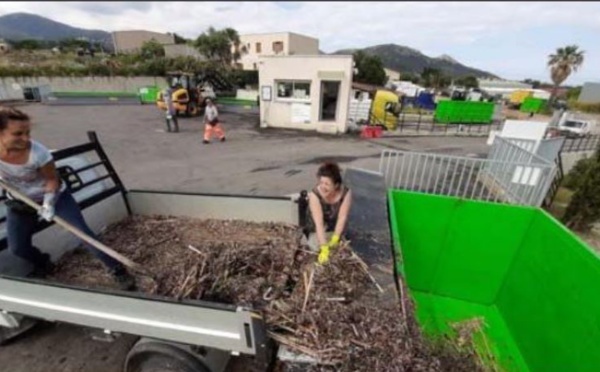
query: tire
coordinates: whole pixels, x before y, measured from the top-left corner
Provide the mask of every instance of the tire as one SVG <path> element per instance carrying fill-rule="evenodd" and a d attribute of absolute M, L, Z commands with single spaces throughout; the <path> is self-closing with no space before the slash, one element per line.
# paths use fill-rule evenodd
<path fill-rule="evenodd" d="M 197 116 L 199 111 L 198 108 L 197 104 L 192 102 L 193 103 L 188 104 L 186 108 L 186 116 L 188 117 Z"/>
<path fill-rule="evenodd" d="M 212 372 L 206 365 L 189 353 L 175 346 L 158 342 L 153 342 L 149 343 L 137 344 L 130 350 L 125 363 L 124 372 Z"/>

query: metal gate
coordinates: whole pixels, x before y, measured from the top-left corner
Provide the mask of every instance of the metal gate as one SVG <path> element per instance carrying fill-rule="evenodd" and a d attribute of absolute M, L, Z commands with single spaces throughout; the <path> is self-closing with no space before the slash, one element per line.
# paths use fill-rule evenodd
<path fill-rule="evenodd" d="M 384 176 L 387 187 L 456 197 L 522 205 L 540 206 L 553 179 L 556 168 L 555 164 L 503 138 L 497 137 L 487 159 L 418 152 L 383 150 L 380 160 L 379 170 Z"/>

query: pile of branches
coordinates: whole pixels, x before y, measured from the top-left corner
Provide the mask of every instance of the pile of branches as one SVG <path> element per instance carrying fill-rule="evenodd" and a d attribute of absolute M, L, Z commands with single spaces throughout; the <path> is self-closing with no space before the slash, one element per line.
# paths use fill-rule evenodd
<path fill-rule="evenodd" d="M 316 264 L 316 254 L 302 244 L 301 231 L 294 225 L 164 217 L 140 217 L 136 216 L 114 225 L 102 235 L 101 240 L 115 250 L 143 266 L 152 273 L 153 277 L 136 275 L 140 292 L 182 299 L 197 299 L 249 306 L 263 313 L 270 336 L 281 345 L 285 345 L 292 351 L 313 357 L 319 363 L 307 369 L 331 371 L 474 371 L 481 370 L 470 348 L 462 349 L 435 346 L 423 340 L 414 318 L 410 301 L 381 302 L 379 295 L 380 288 L 368 271 L 366 265 L 346 243 L 332 251 L 329 264 L 322 266 Z M 117 288 L 100 262 L 84 251 L 73 251 L 61 259 L 51 280 L 96 288 Z"/>
<path fill-rule="evenodd" d="M 206 300 L 260 308 L 264 305 L 263 295 L 268 291 L 274 296 L 285 291 L 288 278 L 292 273 L 295 255 L 300 244 L 301 233 L 296 226 L 271 223 L 258 223 L 239 221 L 201 220 L 186 218 L 134 216 L 112 226 L 100 237 L 102 241 L 116 251 L 138 263 L 152 275 L 136 275 L 139 290 L 144 293 L 183 299 Z M 100 261 L 84 250 L 76 250 L 65 255 L 57 264 L 57 268 L 49 279 L 64 283 L 93 288 L 118 288 Z"/>
<path fill-rule="evenodd" d="M 410 301 L 405 301 L 406 307 L 396 302 L 383 301 L 378 295 L 378 285 L 368 272 L 366 264 L 346 245 L 342 245 L 332 256 L 330 263 L 325 266 L 314 265 L 314 259 L 304 261 L 303 276 L 289 297 L 275 300 L 263 309 L 270 330 L 269 335 L 281 345 L 285 345 L 291 350 L 311 357 L 319 363 L 310 370 L 317 371 L 476 371 L 481 369 L 470 346 L 459 349 L 450 344 L 433 344 L 423 339 L 413 315 L 413 310 Z"/>

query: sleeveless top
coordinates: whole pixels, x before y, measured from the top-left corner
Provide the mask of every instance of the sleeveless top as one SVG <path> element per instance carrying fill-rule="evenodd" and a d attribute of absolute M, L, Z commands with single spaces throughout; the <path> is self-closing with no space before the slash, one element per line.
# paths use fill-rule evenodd
<path fill-rule="evenodd" d="M 45 189 L 46 181 L 39 171 L 39 169 L 48 163 L 53 160 L 51 153 L 44 145 L 34 140 L 31 140 L 31 146 L 27 162 L 23 164 L 11 164 L 0 160 L 0 176 L 20 191 L 35 201 L 43 200 Z"/>
<path fill-rule="evenodd" d="M 344 185 L 342 185 L 342 194 L 339 200 L 332 204 L 327 203 L 320 194 L 317 187 L 314 187 L 312 191 L 318 198 L 323 212 L 324 228 L 326 232 L 330 232 L 334 231 L 337 223 L 337 219 L 340 208 L 349 189 Z M 316 232 L 316 227 L 310 208 L 307 208 L 307 228 L 309 232 Z"/>

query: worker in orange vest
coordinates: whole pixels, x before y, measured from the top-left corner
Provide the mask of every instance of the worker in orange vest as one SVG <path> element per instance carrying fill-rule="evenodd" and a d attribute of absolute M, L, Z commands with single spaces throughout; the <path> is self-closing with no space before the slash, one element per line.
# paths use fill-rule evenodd
<path fill-rule="evenodd" d="M 213 134 L 217 136 L 221 142 L 225 142 L 225 133 L 219 121 L 217 108 L 214 104 L 211 99 L 206 99 L 206 105 L 204 119 L 205 128 L 204 133 L 204 137 L 203 144 L 209 144 L 212 138 Z"/>

